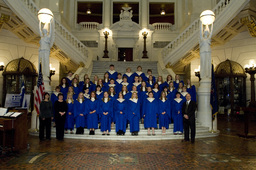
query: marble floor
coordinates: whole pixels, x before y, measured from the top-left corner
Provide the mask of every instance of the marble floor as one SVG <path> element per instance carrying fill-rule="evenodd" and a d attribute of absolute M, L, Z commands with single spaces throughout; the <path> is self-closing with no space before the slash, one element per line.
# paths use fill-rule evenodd
<path fill-rule="evenodd" d="M 201 169 L 256 169 L 256 139 L 244 139 L 236 135 L 243 132 L 243 125 L 238 118 L 229 119 L 226 117 L 218 117 L 218 126 L 221 134 L 217 137 L 197 139 L 194 144 L 181 142 L 181 140 L 147 141 L 117 141 L 66 139 L 62 141 L 55 140 L 39 142 L 38 137 L 30 136 L 29 141 L 30 148 L 19 153 L 11 154 L 7 156 L 0 155 L 0 169 L 78 169 L 76 168 L 85 169 Z M 250 128 L 250 132 L 256 131 L 256 122 L 252 122 Z"/>

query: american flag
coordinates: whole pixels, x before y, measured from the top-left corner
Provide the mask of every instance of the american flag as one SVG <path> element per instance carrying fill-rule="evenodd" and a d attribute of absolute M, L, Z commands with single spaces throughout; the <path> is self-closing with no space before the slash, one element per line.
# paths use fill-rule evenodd
<path fill-rule="evenodd" d="M 38 116 L 40 111 L 39 110 L 40 107 L 39 107 L 42 100 L 43 100 L 44 90 L 45 90 L 43 80 L 43 76 L 41 70 L 41 63 L 39 66 L 39 74 L 37 84 L 35 97 L 35 101 L 34 103 L 37 114 Z"/>

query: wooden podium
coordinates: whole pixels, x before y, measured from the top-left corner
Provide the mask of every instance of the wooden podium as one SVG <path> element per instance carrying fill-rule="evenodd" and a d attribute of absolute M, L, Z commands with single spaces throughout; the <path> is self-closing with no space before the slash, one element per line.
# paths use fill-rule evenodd
<path fill-rule="evenodd" d="M 27 138 L 28 134 L 27 121 L 27 110 L 18 110 L 14 109 L 16 110 L 10 110 L 10 112 L 21 112 L 23 113 L 19 116 L 14 118 L 8 117 L 0 117 L 0 144 L 4 149 L 7 148 L 12 148 L 13 151 L 18 151 L 26 148 L 27 146 Z"/>

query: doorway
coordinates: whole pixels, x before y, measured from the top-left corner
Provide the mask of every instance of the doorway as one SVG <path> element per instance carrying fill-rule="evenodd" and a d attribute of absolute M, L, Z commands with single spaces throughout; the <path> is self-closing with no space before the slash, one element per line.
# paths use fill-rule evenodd
<path fill-rule="evenodd" d="M 118 61 L 133 61 L 133 48 L 118 48 Z"/>

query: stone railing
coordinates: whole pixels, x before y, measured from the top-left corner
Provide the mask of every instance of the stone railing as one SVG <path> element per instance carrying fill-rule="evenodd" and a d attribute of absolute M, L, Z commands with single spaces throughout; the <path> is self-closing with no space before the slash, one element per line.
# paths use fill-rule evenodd
<path fill-rule="evenodd" d="M 152 24 L 152 25 L 155 31 L 174 31 L 175 30 L 175 26 L 173 24 L 169 23 L 156 23 Z"/>
<path fill-rule="evenodd" d="M 200 19 L 198 18 L 192 23 L 180 34 L 161 51 L 161 54 L 163 58 L 164 63 L 166 63 L 170 62 L 174 64 L 190 50 L 198 44 L 199 37 L 199 33 Z M 223 28 L 223 25 L 229 23 L 232 18 L 233 17 L 237 15 L 249 1 L 250 0 L 220 0 L 220 1 L 215 7 L 212 11 L 215 13 L 216 20 L 215 21 L 215 26 L 213 34 L 215 33 L 215 34 Z"/>
<path fill-rule="evenodd" d="M 98 30 L 99 26 L 99 23 L 95 22 L 80 22 L 79 25 L 81 30 Z"/>
<path fill-rule="evenodd" d="M 83 55 L 83 59 L 86 60 L 87 60 L 88 56 L 88 48 L 79 40 L 69 31 L 62 25 L 59 21 L 55 20 L 55 32 L 59 34 L 71 45 L 70 48 L 75 48 L 72 50 L 78 51 Z M 37 14 L 39 10 L 33 1 L 34 0 L 19 0 L 23 2 L 29 10 L 37 17 Z M 57 41 L 56 39 L 55 41 Z"/>

